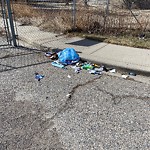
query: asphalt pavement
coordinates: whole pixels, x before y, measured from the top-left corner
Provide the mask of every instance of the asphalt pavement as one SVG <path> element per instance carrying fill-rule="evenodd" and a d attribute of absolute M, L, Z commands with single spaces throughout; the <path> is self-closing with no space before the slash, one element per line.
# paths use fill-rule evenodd
<path fill-rule="evenodd" d="M 149 107 L 150 103 L 150 84 L 132 80 L 126 80 L 120 77 L 116 77 L 109 74 L 104 74 L 100 76 L 89 74 L 87 70 L 83 70 L 77 75 L 69 65 L 66 69 L 55 68 L 51 65 L 48 58 L 45 57 L 43 52 L 35 49 L 0 47 L 1 53 L 0 65 L 10 67 L 9 69 L 3 68 L 0 73 L 0 146 L 0 150 L 19 150 L 23 149 L 50 150 L 113 150 L 119 149 L 128 150 L 148 150 L 150 147 L 150 125 L 150 111 Z M 45 76 L 40 82 L 35 78 L 35 72 Z"/>

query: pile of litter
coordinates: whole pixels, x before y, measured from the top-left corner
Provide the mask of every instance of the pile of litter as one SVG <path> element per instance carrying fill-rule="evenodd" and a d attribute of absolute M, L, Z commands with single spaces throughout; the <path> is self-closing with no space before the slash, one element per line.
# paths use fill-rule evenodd
<path fill-rule="evenodd" d="M 45 54 L 46 58 L 47 57 L 54 61 L 50 64 L 56 67 L 64 69 L 67 69 L 66 66 L 70 65 L 73 70 L 74 68 L 75 73 L 79 73 L 83 70 L 87 70 L 90 74 L 97 75 L 101 75 L 105 72 L 116 73 L 116 69 L 113 68 L 109 69 L 107 68 L 103 65 L 99 66 L 101 65 L 94 64 L 87 62 L 83 62 L 80 58 L 76 51 L 72 48 L 67 48 L 57 53 L 47 52 Z M 136 76 L 136 73 L 134 72 L 129 72 L 127 76 L 127 74 L 122 74 L 121 78 L 122 77 L 124 79 L 134 80 L 134 79 L 129 77 L 134 76 Z M 38 74 L 40 73 L 35 73 L 35 79 L 39 81 L 44 78 L 44 75 Z M 69 76 L 68 74 L 68 78 L 71 78 L 70 74 Z"/>
<path fill-rule="evenodd" d="M 104 66 L 105 65 L 99 66 L 101 65 L 94 64 L 87 62 L 83 62 L 80 58 L 76 51 L 72 48 L 67 48 L 57 53 L 48 52 L 44 55 L 52 60 L 55 60 L 50 64 L 58 68 L 67 69 L 66 66 L 70 65 L 73 70 L 74 68 L 75 73 L 79 73 L 83 70 L 87 70 L 90 74 L 97 75 L 102 75 L 103 71 L 104 72 L 116 73 L 116 69 L 113 68 L 109 69 Z M 122 77 L 124 79 L 131 79 L 130 76 L 136 76 L 136 73 L 134 72 L 129 72 L 127 76 L 127 74 L 122 74 L 121 78 Z M 36 80 L 37 78 L 39 82 L 44 76 L 37 74 L 36 75 Z M 68 78 L 71 78 L 69 75 Z"/>
<path fill-rule="evenodd" d="M 72 48 L 67 48 L 57 53 L 53 53 L 49 52 L 45 53 L 45 57 L 46 56 L 52 59 L 52 60 L 56 59 L 58 60 L 53 61 L 51 64 L 56 67 L 65 69 L 67 67 L 65 66 L 71 65 L 71 69 L 72 67 L 75 71 L 75 73 L 79 73 L 82 71 L 80 70 L 85 70 L 89 71 L 90 74 L 99 75 L 101 75 L 103 71 L 107 72 L 108 70 L 105 66 L 101 66 L 94 64 L 93 64 L 86 62 L 82 62 L 79 56 L 76 51 Z M 113 70 L 110 70 L 110 72 L 115 72 L 115 69 L 111 69 Z"/>

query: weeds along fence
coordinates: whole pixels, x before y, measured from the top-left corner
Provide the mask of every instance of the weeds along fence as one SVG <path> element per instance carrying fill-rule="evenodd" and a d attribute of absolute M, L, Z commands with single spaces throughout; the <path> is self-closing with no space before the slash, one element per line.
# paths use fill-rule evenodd
<path fill-rule="evenodd" d="M 16 0 L 12 1 L 14 10 L 15 17 L 16 21 L 20 22 L 23 25 L 31 25 L 39 27 L 41 31 L 42 30 L 52 32 L 68 32 L 73 30 L 81 32 L 93 33 L 108 34 L 132 34 L 134 35 L 140 32 L 150 32 L 150 10 L 129 9 L 125 8 L 122 0 Z"/>
<path fill-rule="evenodd" d="M 136 35 L 141 32 L 149 31 L 150 29 L 150 10 L 141 10 L 133 8 L 125 8 L 124 3 L 122 0 L 108 0 L 104 1 L 88 1 L 86 8 L 85 6 L 81 4 L 77 4 L 76 23 L 76 27 L 79 31 L 83 31 L 91 33 L 111 34 L 131 34 Z"/>
<path fill-rule="evenodd" d="M 66 4 L 67 3 L 63 0 L 28 0 L 24 1 L 20 0 L 21 1 L 15 1 L 13 2 L 14 12 L 16 20 L 17 21 L 23 25 L 31 25 L 39 27 L 41 30 L 53 32 L 63 32 L 71 29 L 72 27 L 73 21 L 72 23 L 73 11 L 73 5 L 72 3 Z"/>

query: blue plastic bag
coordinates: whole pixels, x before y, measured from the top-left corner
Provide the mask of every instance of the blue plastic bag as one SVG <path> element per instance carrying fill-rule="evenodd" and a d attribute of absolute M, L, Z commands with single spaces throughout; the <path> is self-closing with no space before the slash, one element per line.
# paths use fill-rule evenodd
<path fill-rule="evenodd" d="M 68 65 L 76 63 L 80 60 L 80 57 L 79 56 L 73 48 L 67 48 L 57 53 L 58 54 L 59 62 L 65 65 Z"/>

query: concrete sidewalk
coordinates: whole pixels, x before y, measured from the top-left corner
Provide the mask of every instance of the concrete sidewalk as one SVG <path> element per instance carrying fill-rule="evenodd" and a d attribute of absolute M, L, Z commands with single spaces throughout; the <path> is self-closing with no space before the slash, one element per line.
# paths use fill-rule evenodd
<path fill-rule="evenodd" d="M 63 49 L 67 47 L 71 47 L 75 49 L 79 54 L 81 58 L 87 60 L 101 64 L 105 64 L 116 67 L 128 69 L 132 70 L 136 70 L 141 72 L 150 73 L 150 50 L 148 49 L 133 48 L 131 47 L 122 46 L 100 42 L 95 41 L 82 38 L 78 37 L 68 37 L 64 35 L 59 35 L 57 34 L 40 31 L 37 27 L 29 26 L 19 26 L 18 24 L 18 27 L 19 39 L 31 45 L 41 49 L 50 48 L 54 49 L 58 48 L 59 49 Z"/>

